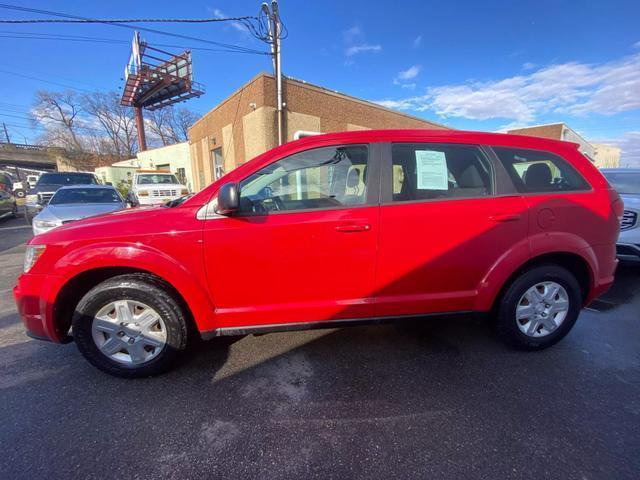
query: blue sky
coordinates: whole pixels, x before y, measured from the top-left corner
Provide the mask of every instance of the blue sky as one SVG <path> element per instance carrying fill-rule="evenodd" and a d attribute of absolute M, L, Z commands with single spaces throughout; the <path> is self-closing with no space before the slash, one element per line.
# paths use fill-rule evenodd
<path fill-rule="evenodd" d="M 640 162 L 640 1 L 451 1 L 447 2 L 403 1 L 392 2 L 327 0 L 322 2 L 281 0 L 281 11 L 290 35 L 283 43 L 283 70 L 288 75 L 459 128 L 492 131 L 507 127 L 564 121 L 590 140 L 617 143 L 625 150 L 623 161 Z M 9 38 L 18 33 L 58 34 L 95 37 L 130 42 L 131 30 L 100 25 L 0 25 L 0 51 L 4 52 L 0 75 L 3 87 L 0 99 L 0 116 L 16 139 L 36 137 L 25 118 L 38 89 L 116 90 L 122 83 L 120 79 L 129 53 L 129 44 L 115 42 L 97 43 Z M 101 2 L 59 1 L 24 2 L 19 5 L 91 17 L 190 17 L 255 15 L 260 5 L 256 0 L 188 2 L 138 0 Z M 193 50 L 196 78 L 207 86 L 207 94 L 187 105 L 202 114 L 258 72 L 272 68 L 267 56 Z M 234 24 L 181 25 L 149 25 L 162 30 L 264 50 L 268 48 Z M 211 48 L 207 44 L 144 33 L 143 37 L 152 43 Z M 0 9 L 0 18 L 33 18 L 39 15 Z"/>

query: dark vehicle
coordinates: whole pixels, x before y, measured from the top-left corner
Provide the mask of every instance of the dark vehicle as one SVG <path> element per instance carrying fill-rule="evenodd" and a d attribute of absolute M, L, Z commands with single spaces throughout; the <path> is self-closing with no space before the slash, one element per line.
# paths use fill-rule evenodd
<path fill-rule="evenodd" d="M 48 203 L 56 191 L 63 186 L 74 185 L 94 185 L 99 184 L 96 176 L 92 173 L 68 172 L 49 172 L 41 175 L 34 188 L 29 191 L 26 197 L 26 220 L 31 223 L 34 216 L 38 214 Z"/>
<path fill-rule="evenodd" d="M 0 190 L 6 191 L 8 192 L 12 192 L 13 188 L 13 181 L 11 175 L 5 172 L 1 171 L 0 172 Z"/>
<path fill-rule="evenodd" d="M 13 217 L 17 217 L 17 205 L 15 196 L 9 191 L 4 190 L 0 188 L 0 218 Z"/>

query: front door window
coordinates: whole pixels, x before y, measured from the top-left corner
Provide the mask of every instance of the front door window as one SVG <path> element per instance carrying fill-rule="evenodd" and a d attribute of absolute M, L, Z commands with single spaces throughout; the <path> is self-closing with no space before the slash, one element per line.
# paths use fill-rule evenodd
<path fill-rule="evenodd" d="M 250 176 L 240 183 L 240 213 L 262 215 L 276 211 L 284 211 L 322 209 L 362 205 L 366 203 L 368 150 L 366 146 L 356 145 L 317 148 L 292 155 L 267 166 Z"/>

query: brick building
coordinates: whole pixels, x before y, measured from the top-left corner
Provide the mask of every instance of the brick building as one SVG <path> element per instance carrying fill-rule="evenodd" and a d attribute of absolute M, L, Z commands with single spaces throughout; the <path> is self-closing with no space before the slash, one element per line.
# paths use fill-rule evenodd
<path fill-rule="evenodd" d="M 550 124 L 533 126 L 510 130 L 506 133 L 512 134 L 523 135 L 566 141 L 576 143 L 580 145 L 579 150 L 593 161 L 595 154 L 595 147 L 574 130 L 564 123 L 557 123 L 555 124 Z"/>
<path fill-rule="evenodd" d="M 262 73 L 255 77 L 195 123 L 188 132 L 195 191 L 201 189 L 223 174 L 277 145 L 276 94 L 275 78 L 271 75 Z M 285 108 L 284 113 L 284 137 L 287 142 L 302 136 L 317 133 L 369 129 L 410 128 L 425 129 L 443 129 L 447 127 L 380 106 L 376 104 L 339 93 L 301 81 L 286 78 L 283 82 Z"/>

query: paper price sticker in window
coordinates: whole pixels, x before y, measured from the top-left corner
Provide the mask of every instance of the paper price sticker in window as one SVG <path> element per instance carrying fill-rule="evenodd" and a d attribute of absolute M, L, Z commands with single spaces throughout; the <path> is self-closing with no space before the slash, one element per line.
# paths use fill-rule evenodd
<path fill-rule="evenodd" d="M 415 150 L 416 162 L 417 184 L 417 189 L 422 190 L 448 190 L 448 172 L 445 153 L 443 152 L 427 150 Z"/>

